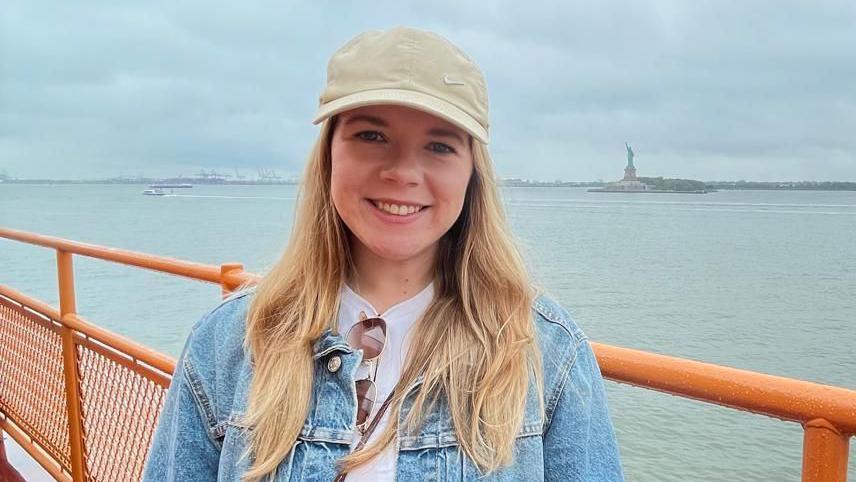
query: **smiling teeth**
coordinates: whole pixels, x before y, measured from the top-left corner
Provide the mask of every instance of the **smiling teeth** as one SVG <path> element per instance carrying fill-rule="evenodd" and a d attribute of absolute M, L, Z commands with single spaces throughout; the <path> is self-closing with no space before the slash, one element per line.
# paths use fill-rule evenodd
<path fill-rule="evenodd" d="M 391 214 L 402 216 L 408 215 L 416 212 L 420 210 L 422 206 L 413 206 L 401 205 L 384 203 L 377 201 L 373 201 L 377 208 Z"/>

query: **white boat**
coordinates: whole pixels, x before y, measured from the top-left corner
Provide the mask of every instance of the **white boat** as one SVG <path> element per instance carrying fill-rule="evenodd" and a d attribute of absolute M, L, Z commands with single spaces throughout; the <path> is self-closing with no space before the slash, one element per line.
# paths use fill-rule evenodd
<path fill-rule="evenodd" d="M 147 189 L 142 192 L 143 195 L 162 196 L 167 195 L 165 194 L 167 193 L 160 189 L 156 188 L 152 189 Z"/>

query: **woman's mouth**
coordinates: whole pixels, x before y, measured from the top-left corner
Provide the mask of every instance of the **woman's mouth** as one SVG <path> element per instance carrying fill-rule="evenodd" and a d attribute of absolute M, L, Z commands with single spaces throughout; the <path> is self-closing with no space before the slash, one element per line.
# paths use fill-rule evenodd
<path fill-rule="evenodd" d="M 384 213 L 396 216 L 403 217 L 413 216 L 428 207 L 414 204 L 403 204 L 389 203 L 377 200 L 369 200 L 376 208 Z"/>

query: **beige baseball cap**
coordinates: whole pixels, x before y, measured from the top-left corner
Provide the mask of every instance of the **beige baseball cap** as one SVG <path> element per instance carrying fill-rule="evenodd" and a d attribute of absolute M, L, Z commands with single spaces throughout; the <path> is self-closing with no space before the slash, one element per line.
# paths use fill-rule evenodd
<path fill-rule="evenodd" d="M 488 143 L 488 98 L 485 78 L 472 60 L 451 42 L 438 34 L 411 28 L 399 27 L 384 31 L 370 31 L 359 34 L 334 53 L 328 64 L 327 83 L 319 99 L 319 108 L 312 123 L 317 124 L 334 115 L 355 108 L 370 105 L 401 105 L 421 110 L 449 121 L 467 132 L 484 144 Z"/>

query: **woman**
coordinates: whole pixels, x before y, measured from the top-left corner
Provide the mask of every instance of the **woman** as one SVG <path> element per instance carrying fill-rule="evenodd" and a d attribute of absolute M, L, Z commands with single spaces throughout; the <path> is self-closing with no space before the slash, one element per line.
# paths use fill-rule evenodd
<path fill-rule="evenodd" d="M 506 225 L 486 145 L 488 141 L 487 89 L 481 73 L 468 57 L 443 37 L 412 28 L 362 33 L 333 54 L 315 122 L 323 126 L 306 168 L 292 238 L 278 264 L 254 287 L 237 292 L 194 326 L 176 369 L 147 462 L 144 480 L 476 480 L 622 480 L 618 452 L 597 364 L 585 336 L 557 303 L 535 294 Z"/>

